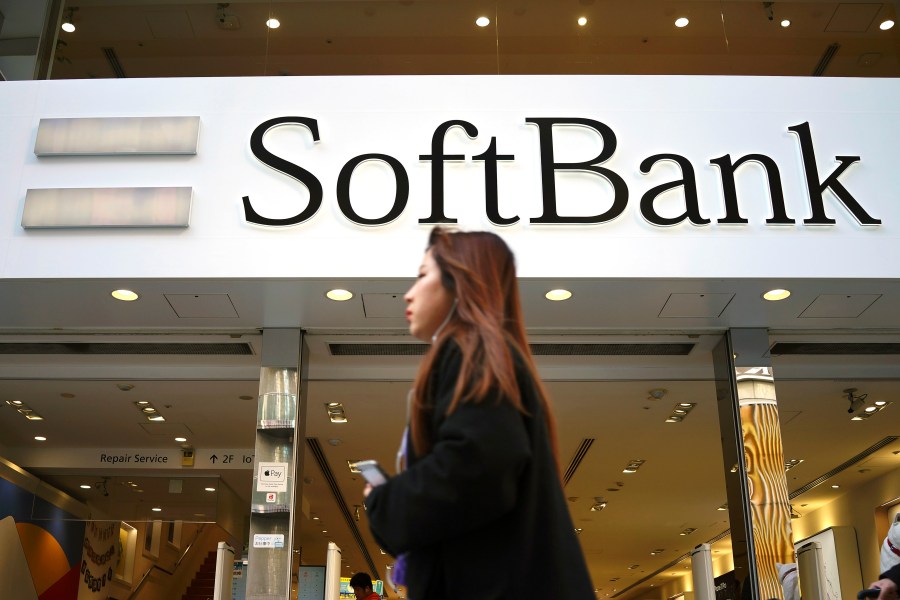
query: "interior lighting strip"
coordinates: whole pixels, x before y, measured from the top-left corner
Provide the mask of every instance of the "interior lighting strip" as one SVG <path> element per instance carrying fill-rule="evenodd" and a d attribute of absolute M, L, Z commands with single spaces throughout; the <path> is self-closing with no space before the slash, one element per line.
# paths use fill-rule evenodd
<path fill-rule="evenodd" d="M 645 459 L 632 459 L 628 464 L 623 471 L 623 473 L 631 474 L 636 473 L 639 468 L 645 463 Z"/>
<path fill-rule="evenodd" d="M 43 418 L 21 400 L 6 400 L 5 403 L 15 409 L 20 414 L 29 420 L 43 420 Z"/>
<path fill-rule="evenodd" d="M 682 422 L 693 409 L 697 403 L 681 402 L 676 404 L 671 413 L 665 420 L 666 423 L 675 423 Z"/>
<path fill-rule="evenodd" d="M 855 421 L 860 421 L 865 420 L 880 412 L 892 404 L 890 401 L 875 401 L 872 406 L 865 407 L 863 412 L 854 415 L 850 420 Z"/>

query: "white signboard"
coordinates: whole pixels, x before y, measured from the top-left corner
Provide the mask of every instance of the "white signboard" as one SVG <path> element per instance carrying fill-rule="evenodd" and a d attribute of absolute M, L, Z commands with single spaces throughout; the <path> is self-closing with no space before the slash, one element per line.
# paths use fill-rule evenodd
<path fill-rule="evenodd" d="M 21 456 L 17 456 L 17 463 L 24 467 L 99 468 L 112 470 L 157 469 L 212 470 L 253 469 L 254 449 L 194 449 L 195 466 L 182 466 L 182 451 L 177 448 L 48 448 L 41 449 L 25 450 Z"/>
<path fill-rule="evenodd" d="M 254 456 L 254 451 L 251 449 L 211 449 L 209 450 L 199 450 L 195 451 L 195 468 L 224 469 L 252 469 Z"/>
<path fill-rule="evenodd" d="M 262 462 L 258 464 L 257 473 L 257 491 L 268 492 L 287 492 L 287 475 L 289 464 L 276 462 Z"/>
<path fill-rule="evenodd" d="M 501 232 L 516 254 L 520 277 L 707 278 L 711 277 L 900 278 L 900 261 L 878 260 L 900 244 L 900 169 L 896 169 L 896 140 L 900 138 L 900 80 L 891 78 L 555 76 L 201 78 L 6 82 L 0 88 L 0 197 L 9 199 L 0 212 L 0 278 L 256 278 L 407 277 L 416 271 L 427 232 L 436 222 Z M 192 189 L 190 223 L 176 235 L 165 229 L 25 229 L 21 222 L 28 190 L 171 188 Z M 197 117 L 200 123 L 196 155 L 170 155 L 162 165 L 158 156 L 36 156 L 35 135 L 42 118 L 123 118 Z"/>
<path fill-rule="evenodd" d="M 253 539 L 253 548 L 284 548 L 284 534 L 254 534 Z"/>

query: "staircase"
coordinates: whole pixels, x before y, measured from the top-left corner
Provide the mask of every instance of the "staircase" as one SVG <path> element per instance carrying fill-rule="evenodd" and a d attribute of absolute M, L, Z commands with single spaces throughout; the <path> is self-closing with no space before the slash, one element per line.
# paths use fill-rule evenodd
<path fill-rule="evenodd" d="M 213 599 L 215 581 L 216 563 L 216 551 L 210 551 L 198 570 L 186 592 L 182 597 L 182 600 L 209 600 Z"/>

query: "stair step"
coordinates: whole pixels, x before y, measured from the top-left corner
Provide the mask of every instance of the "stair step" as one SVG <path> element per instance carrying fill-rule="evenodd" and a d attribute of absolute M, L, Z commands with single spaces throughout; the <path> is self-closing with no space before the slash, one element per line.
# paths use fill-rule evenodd
<path fill-rule="evenodd" d="M 182 600 L 212 600 L 215 584 L 216 557 L 217 553 L 211 550 L 199 568 L 182 598 Z"/>

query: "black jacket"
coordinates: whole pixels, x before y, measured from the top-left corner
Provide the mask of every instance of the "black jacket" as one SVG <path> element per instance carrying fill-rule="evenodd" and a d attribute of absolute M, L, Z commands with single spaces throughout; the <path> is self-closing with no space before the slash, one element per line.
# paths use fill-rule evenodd
<path fill-rule="evenodd" d="M 880 579 L 889 579 L 895 583 L 900 588 L 900 563 L 898 563 L 880 575 Z"/>
<path fill-rule="evenodd" d="M 419 457 L 410 452 L 407 470 L 372 490 L 365 502 L 374 538 L 392 555 L 408 552 L 407 591 L 411 600 L 507 600 L 533 598 L 595 599 L 593 588 L 559 481 L 542 407 L 527 369 L 520 364 L 516 370 L 527 417 L 506 402 L 488 398 L 478 403 L 461 403 L 451 415 L 445 416 L 460 372 L 462 356 L 458 347 L 451 341 L 440 352 L 433 375 L 432 451 Z"/>

